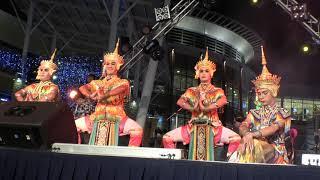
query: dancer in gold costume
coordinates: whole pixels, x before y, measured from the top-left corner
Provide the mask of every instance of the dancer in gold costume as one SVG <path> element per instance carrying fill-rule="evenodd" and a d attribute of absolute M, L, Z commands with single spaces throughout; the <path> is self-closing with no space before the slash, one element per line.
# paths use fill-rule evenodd
<path fill-rule="evenodd" d="M 241 123 L 240 130 L 240 134 L 242 137 L 239 148 L 237 152 L 237 156 L 232 161 L 240 162 L 247 163 L 261 163 L 284 164 L 290 163 L 285 145 L 285 140 L 289 137 L 289 133 L 291 122 L 290 114 L 287 109 L 282 108 L 277 104 L 276 99 L 280 85 L 281 78 L 270 73 L 267 68 L 267 62 L 264 54 L 263 47 L 261 47 L 262 55 L 262 66 L 263 64 L 262 72 L 256 79 L 252 81 L 255 87 L 257 98 L 263 105 L 258 109 L 252 109 L 247 116 L 246 120 Z"/>
<path fill-rule="evenodd" d="M 228 154 L 230 154 L 236 150 L 240 140 L 240 136 L 231 130 L 222 126 L 222 124 L 218 116 L 218 109 L 224 106 L 228 102 L 222 89 L 214 86 L 211 82 L 213 75 L 216 70 L 216 66 L 213 62 L 209 60 L 208 51 L 208 47 L 204 59 L 200 59 L 195 68 L 195 79 L 200 79 L 200 86 L 188 88 L 186 92 L 181 96 L 177 103 L 182 108 L 191 112 L 192 114 L 191 120 L 186 125 L 173 130 L 167 133 L 163 137 L 163 144 L 165 148 L 175 148 L 175 142 L 183 142 L 183 144 L 189 144 L 189 159 L 196 160 L 214 160 L 214 147 L 220 145 L 229 144 Z"/>
<path fill-rule="evenodd" d="M 51 81 L 54 74 L 57 70 L 58 69 L 57 65 L 53 62 L 56 52 L 56 48 L 55 50 L 50 59 L 51 60 L 42 60 L 39 67 L 38 68 L 38 73 L 36 77 L 36 79 L 41 81 L 38 83 L 34 83 L 16 92 L 15 95 L 17 101 L 32 101 L 49 102 L 53 102 L 58 100 L 60 96 L 59 94 L 59 90 L 58 86 Z"/>
<path fill-rule="evenodd" d="M 82 129 L 79 125 L 81 124 L 92 133 L 88 144 L 101 145 L 118 145 L 118 135 L 130 135 L 129 146 L 140 146 L 141 144 L 143 133 L 141 126 L 127 116 L 124 110 L 124 103 L 125 99 L 129 94 L 130 89 L 128 80 L 118 77 L 118 71 L 124 62 L 123 57 L 118 54 L 119 39 L 113 53 L 105 53 L 103 67 L 105 73 L 103 80 L 94 80 L 87 84 L 80 87 L 80 91 L 83 95 L 96 101 L 97 103 L 94 113 L 90 115 L 89 122 L 76 122 L 78 129 Z"/>

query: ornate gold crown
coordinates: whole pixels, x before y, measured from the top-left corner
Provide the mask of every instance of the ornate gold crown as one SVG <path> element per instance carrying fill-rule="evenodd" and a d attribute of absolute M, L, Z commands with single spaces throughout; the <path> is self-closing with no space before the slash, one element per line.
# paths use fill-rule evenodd
<path fill-rule="evenodd" d="M 261 47 L 262 58 L 262 62 L 261 64 L 263 65 L 262 72 L 256 79 L 252 81 L 256 88 L 264 88 L 268 89 L 272 91 L 274 96 L 278 95 L 277 94 L 277 92 L 280 86 L 280 83 L 281 77 L 271 74 L 267 68 L 267 63 L 266 58 L 264 54 L 264 50 L 262 45 Z"/>
<path fill-rule="evenodd" d="M 199 71 L 200 67 L 205 67 L 209 68 L 211 75 L 212 78 L 213 74 L 216 70 L 216 64 L 214 63 L 210 60 L 209 61 L 208 48 L 207 46 L 205 55 L 204 59 L 202 59 L 202 55 L 194 68 L 196 72 L 195 79 L 198 79 L 199 77 Z"/>
<path fill-rule="evenodd" d="M 120 55 L 119 54 L 119 40 L 118 38 L 115 49 L 114 48 L 114 52 L 110 53 L 105 53 L 104 56 L 106 62 L 106 58 L 108 60 L 116 60 L 117 65 L 117 69 L 119 69 L 121 65 L 125 64 L 124 63 L 124 60 L 122 56 Z"/>
<path fill-rule="evenodd" d="M 55 47 L 55 49 L 49 60 L 42 60 L 40 64 L 45 66 L 49 68 L 49 69 L 52 73 L 57 72 L 55 71 L 59 68 L 57 66 L 53 61 L 55 57 L 57 49 Z"/>

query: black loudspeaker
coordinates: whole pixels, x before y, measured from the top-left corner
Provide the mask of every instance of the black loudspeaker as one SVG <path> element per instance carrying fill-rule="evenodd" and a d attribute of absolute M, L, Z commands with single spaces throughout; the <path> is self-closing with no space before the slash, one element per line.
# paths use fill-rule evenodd
<path fill-rule="evenodd" d="M 65 143 L 77 143 L 77 133 L 73 115 L 69 108 L 66 104 L 58 102 L 55 103 L 51 102 L 9 102 L 0 104 L 0 146 L 22 147 L 24 148 L 43 149 L 50 148 L 51 145 L 56 142 Z"/>

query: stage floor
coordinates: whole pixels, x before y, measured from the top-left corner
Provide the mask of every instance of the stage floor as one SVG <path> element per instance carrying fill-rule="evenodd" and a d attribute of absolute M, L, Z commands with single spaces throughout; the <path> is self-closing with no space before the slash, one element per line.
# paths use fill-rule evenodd
<path fill-rule="evenodd" d="M 90 180 L 101 179 L 105 180 L 109 179 L 116 180 L 148 180 L 152 179 L 157 180 L 212 180 L 218 179 L 223 180 L 283 180 L 287 179 L 294 180 L 320 180 L 320 167 L 312 166 L 294 166 L 250 164 L 237 164 L 222 162 L 211 162 L 180 160 L 152 159 L 123 157 L 100 156 L 92 155 L 83 155 L 56 153 L 51 152 L 16 149 L 12 149 L 0 147 L 0 179 L 5 180 L 20 179 L 29 180 L 40 179 L 38 180 L 53 179 L 61 179 Z"/>

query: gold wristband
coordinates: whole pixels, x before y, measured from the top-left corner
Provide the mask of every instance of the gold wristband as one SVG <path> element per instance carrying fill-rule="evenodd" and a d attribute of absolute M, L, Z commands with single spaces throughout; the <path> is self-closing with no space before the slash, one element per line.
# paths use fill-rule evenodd
<path fill-rule="evenodd" d="M 260 130 L 256 131 L 255 130 L 254 135 L 257 139 L 258 138 L 262 137 L 262 134 Z"/>
<path fill-rule="evenodd" d="M 185 108 L 186 102 L 183 102 L 182 106 L 183 105 Z"/>
<path fill-rule="evenodd" d="M 215 102 L 214 105 L 217 107 L 215 108 L 219 108 L 218 104 Z"/>

